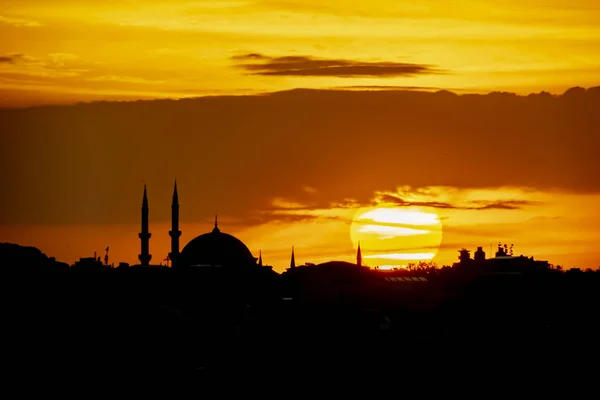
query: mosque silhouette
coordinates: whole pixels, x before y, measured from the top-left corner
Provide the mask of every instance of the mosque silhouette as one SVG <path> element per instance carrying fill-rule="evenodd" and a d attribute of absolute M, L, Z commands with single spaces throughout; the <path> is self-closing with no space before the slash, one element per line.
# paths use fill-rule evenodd
<path fill-rule="evenodd" d="M 239 239 L 229 234 L 221 232 L 218 226 L 218 220 L 215 215 L 214 227 L 212 231 L 198 236 L 193 239 L 180 251 L 180 245 L 179 240 L 182 233 L 179 229 L 179 202 L 177 188 L 177 182 L 175 182 L 171 209 L 171 229 L 169 233 L 171 240 L 171 250 L 167 259 L 171 264 L 171 268 L 212 267 L 240 268 L 262 266 L 262 255 L 258 258 L 254 257 L 248 247 Z M 144 190 L 141 213 L 141 231 L 139 235 L 141 242 L 141 252 L 138 257 L 142 266 L 149 266 L 152 259 L 149 248 L 150 239 L 152 235 L 149 231 L 149 206 L 146 186 L 144 184 Z"/>
<path fill-rule="evenodd" d="M 262 251 L 258 258 L 254 256 L 246 245 L 239 239 L 232 235 L 223 232 L 219 229 L 217 216 L 215 216 L 214 227 L 211 232 L 202 234 L 189 241 L 180 252 L 180 237 L 182 233 L 179 227 L 179 201 L 177 189 L 177 183 L 175 180 L 171 209 L 171 229 L 169 233 L 171 240 L 171 249 L 166 260 L 171 263 L 172 269 L 187 269 L 199 267 L 224 267 L 229 270 L 234 269 L 255 269 L 255 268 L 272 270 L 272 266 L 263 265 Z M 139 266 L 151 266 L 152 255 L 150 253 L 150 239 L 152 235 L 149 230 L 149 208 L 146 184 L 144 189 L 141 212 L 141 231 L 138 235 L 141 241 L 141 253 L 137 256 L 140 262 Z M 341 263 L 363 268 L 361 251 L 359 242 L 356 257 L 356 264 L 350 264 L 343 262 L 332 262 L 336 264 Z M 294 247 L 292 246 L 289 269 L 296 269 Z"/>

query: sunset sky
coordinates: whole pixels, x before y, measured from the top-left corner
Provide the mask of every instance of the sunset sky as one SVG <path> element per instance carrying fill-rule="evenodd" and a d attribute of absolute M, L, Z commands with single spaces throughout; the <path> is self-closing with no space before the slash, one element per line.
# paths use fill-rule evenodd
<path fill-rule="evenodd" d="M 457 249 L 483 247 L 488 252 L 500 242 L 512 243 L 516 252 L 570 267 L 595 268 L 600 265 L 600 156 L 600 3 L 596 0 L 401 1 L 383 0 L 288 1 L 76 0 L 0 0 L 0 108 L 0 240 L 38 247 L 48 255 L 70 263 L 110 246 L 111 261 L 137 262 L 140 208 L 144 182 L 149 190 L 152 262 L 163 260 L 169 250 L 168 226 L 173 181 L 178 180 L 181 209 L 182 244 L 211 229 L 214 214 L 219 212 L 222 231 L 234 234 L 279 271 L 286 269 L 293 245 L 298 263 L 354 259 L 358 239 L 369 264 L 405 264 L 409 254 L 447 264 L 457 261 Z M 102 101 L 107 102 L 58 107 L 38 106 Z M 389 211 L 367 214 L 379 207 Z"/>

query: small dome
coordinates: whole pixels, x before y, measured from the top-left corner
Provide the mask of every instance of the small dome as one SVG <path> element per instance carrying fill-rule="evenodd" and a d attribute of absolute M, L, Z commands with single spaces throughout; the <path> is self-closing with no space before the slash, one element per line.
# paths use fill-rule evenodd
<path fill-rule="evenodd" d="M 256 259 L 245 244 L 234 236 L 221 232 L 216 225 L 214 231 L 199 236 L 190 241 L 183 249 L 180 254 L 178 264 L 182 266 L 239 266 L 252 264 L 256 264 Z"/>

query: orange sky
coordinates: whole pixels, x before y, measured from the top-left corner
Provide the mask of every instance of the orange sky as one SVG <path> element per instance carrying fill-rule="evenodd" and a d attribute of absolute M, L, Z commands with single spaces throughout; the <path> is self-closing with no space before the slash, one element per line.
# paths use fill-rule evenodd
<path fill-rule="evenodd" d="M 328 87 L 342 85 L 406 85 L 483 90 L 508 90 L 523 93 L 542 90 L 561 92 L 574 85 L 596 86 L 600 65 L 600 6 L 596 0 L 528 0 L 464 1 L 431 0 L 427 1 L 363 0 L 243 1 L 131 0 L 127 1 L 90 0 L 0 0 L 0 54 L 0 90 L 6 91 L 3 104 L 21 104 L 58 101 L 194 96 L 211 94 L 260 92 L 303 87 Z M 411 63 L 429 65 L 445 73 L 387 76 L 377 74 L 346 79 L 329 76 L 260 76 L 245 74 L 231 58 L 237 54 L 258 53 L 273 57 L 304 56 L 331 59 L 348 59 L 374 63 L 381 62 Z"/>
<path fill-rule="evenodd" d="M 182 244 L 211 228 L 212 214 L 220 212 L 223 231 L 239 235 L 256 255 L 262 248 L 265 260 L 281 271 L 288 264 L 291 245 L 295 246 L 299 263 L 355 258 L 349 225 L 359 209 L 372 204 L 437 213 L 442 225 L 442 243 L 435 260 L 447 264 L 456 260 L 458 248 L 495 245 L 499 241 L 515 244 L 515 251 L 569 266 L 596 267 L 599 263 L 600 222 L 597 148 L 599 143 L 598 89 L 551 97 L 526 95 L 544 90 L 558 95 L 575 86 L 590 88 L 600 83 L 600 6 L 596 0 L 404 1 L 239 1 L 144 1 L 0 0 L 0 104 L 0 108 L 93 101 L 196 97 L 210 95 L 204 99 L 173 102 L 123 103 L 0 111 L 0 181 L 5 195 L 0 198 L 0 240 L 37 246 L 48 254 L 69 262 L 110 245 L 112 261 L 135 262 L 138 252 L 139 211 L 143 182 L 149 184 L 153 262 L 162 259 L 169 250 L 168 219 L 173 178 L 180 182 Z M 351 92 L 360 87 L 433 90 L 448 89 L 462 96 L 401 91 Z M 338 89 L 334 92 L 298 91 L 265 96 L 252 95 L 296 88 Z M 523 96 L 464 95 L 506 90 Z"/>

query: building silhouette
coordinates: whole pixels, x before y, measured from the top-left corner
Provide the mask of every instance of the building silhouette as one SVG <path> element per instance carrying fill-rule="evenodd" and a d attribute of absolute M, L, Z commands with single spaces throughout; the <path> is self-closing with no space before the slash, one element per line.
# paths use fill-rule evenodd
<path fill-rule="evenodd" d="M 294 248 L 292 245 L 292 250 L 290 264 L 290 268 L 292 269 L 296 267 L 295 259 Z"/>
<path fill-rule="evenodd" d="M 149 242 L 151 237 L 151 233 L 149 231 L 149 207 L 148 202 L 146 185 L 144 185 L 144 189 L 141 212 L 141 231 L 138 235 L 141 241 L 141 252 L 138 257 L 140 261 L 141 265 L 148 266 L 153 256 L 149 253 Z"/>
<path fill-rule="evenodd" d="M 479 273 L 496 275 L 501 274 L 518 274 L 529 271 L 550 269 L 550 265 L 548 261 L 534 260 L 533 256 L 529 257 L 522 255 L 518 256 L 514 256 L 513 251 L 513 245 L 499 243 L 496 251 L 494 257 L 486 258 L 486 253 L 481 246 L 477 248 L 472 259 L 469 250 L 462 248 L 459 252 L 459 261 L 451 266 L 457 270 L 469 269 Z"/>
<path fill-rule="evenodd" d="M 182 232 L 179 228 L 179 201 L 177 185 L 175 180 L 171 209 L 171 229 L 169 233 L 171 240 L 171 249 L 166 260 L 171 262 L 171 267 L 175 269 L 181 269 L 205 267 L 221 267 L 230 268 L 259 267 L 272 270 L 272 266 L 264 266 L 262 260 L 262 251 L 259 258 L 253 256 L 248 247 L 240 240 L 232 235 L 222 232 L 218 223 L 218 217 L 215 216 L 214 226 L 211 232 L 202 234 L 192 239 L 180 250 L 180 237 Z M 141 252 L 139 256 L 140 266 L 150 266 L 151 257 L 149 244 L 151 236 L 149 229 L 149 205 L 146 184 L 144 190 L 142 204 L 140 241 L 141 247 Z"/>
<path fill-rule="evenodd" d="M 171 261 L 172 265 L 176 264 L 179 257 L 179 239 L 182 233 L 179 229 L 179 205 L 177 189 L 177 182 L 175 181 L 174 185 L 174 189 L 171 208 L 172 228 L 168 235 L 171 237 L 171 251 L 168 256 L 169 260 Z"/>

